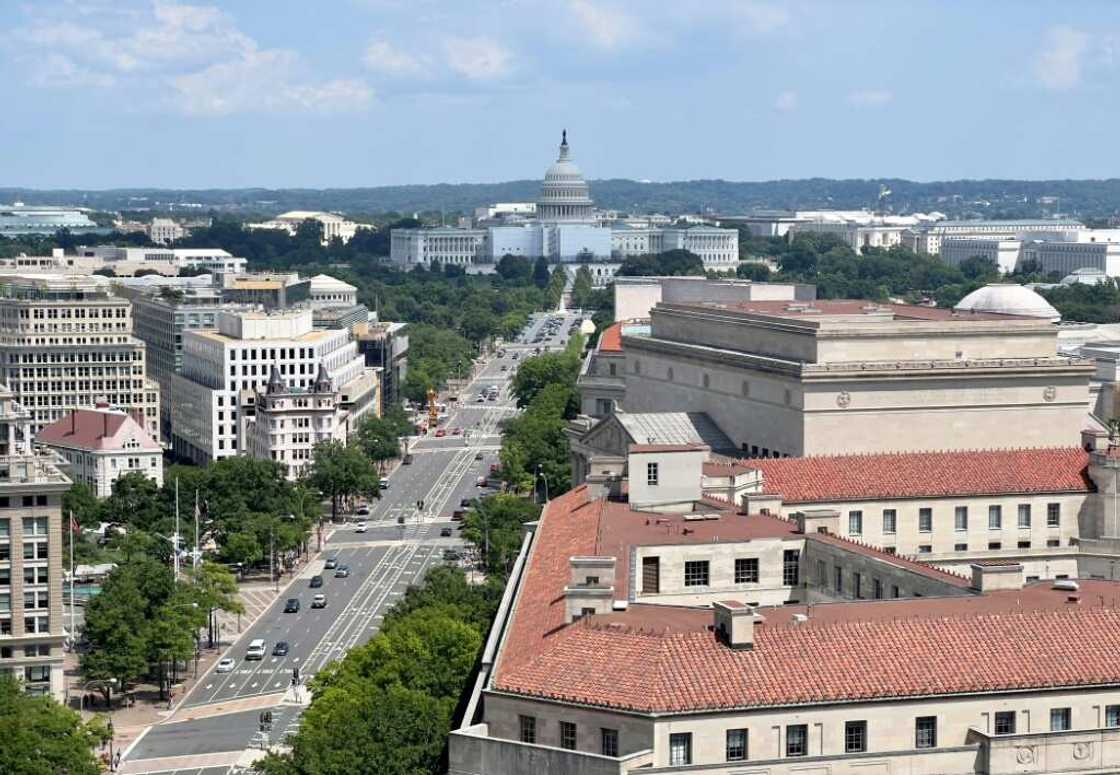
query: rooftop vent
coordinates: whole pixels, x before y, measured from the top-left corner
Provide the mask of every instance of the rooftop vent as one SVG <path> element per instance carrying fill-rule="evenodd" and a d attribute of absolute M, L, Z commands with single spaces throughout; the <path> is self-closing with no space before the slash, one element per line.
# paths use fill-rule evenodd
<path fill-rule="evenodd" d="M 1079 585 L 1076 580 L 1066 579 L 1059 579 L 1054 582 L 1052 589 L 1057 590 L 1075 592 L 1079 590 Z"/>

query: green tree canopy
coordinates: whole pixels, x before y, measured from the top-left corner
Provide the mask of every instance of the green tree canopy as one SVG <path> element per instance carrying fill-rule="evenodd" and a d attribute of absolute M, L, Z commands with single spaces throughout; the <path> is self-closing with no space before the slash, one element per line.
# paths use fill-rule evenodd
<path fill-rule="evenodd" d="M 49 697 L 33 697 L 25 693 L 19 683 L 7 676 L 0 676 L 0 743 L 0 771 L 8 775 L 99 775 L 101 768 L 93 752 L 94 746 L 108 738 L 101 722 L 82 723 L 78 713 L 64 707 Z"/>

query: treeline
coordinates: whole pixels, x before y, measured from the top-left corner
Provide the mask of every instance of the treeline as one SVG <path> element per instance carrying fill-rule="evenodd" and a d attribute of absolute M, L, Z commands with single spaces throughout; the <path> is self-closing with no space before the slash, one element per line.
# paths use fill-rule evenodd
<path fill-rule="evenodd" d="M 885 202 L 897 212 L 940 211 L 955 217 L 967 216 L 1042 217 L 1060 211 L 1086 217 L 1112 215 L 1120 198 L 1120 180 L 1007 180 L 997 179 L 918 182 L 895 178 L 849 179 L 807 179 L 743 182 L 714 179 L 655 183 L 623 179 L 591 180 L 592 195 L 600 207 L 634 212 L 689 213 L 706 212 L 739 213 L 757 209 L 851 209 L 876 206 L 883 186 L 891 191 Z M 534 201 L 540 193 L 540 179 L 528 179 L 489 184 L 437 184 L 338 189 L 245 189 L 187 190 L 151 189 L 89 191 L 0 188 L 0 203 L 19 200 L 32 204 L 72 204 L 112 211 L 128 210 L 142 204 L 154 211 L 181 214 L 183 204 L 211 206 L 221 211 L 264 216 L 294 209 L 338 210 L 352 215 L 421 212 L 468 214 L 476 207 L 503 201 Z"/>

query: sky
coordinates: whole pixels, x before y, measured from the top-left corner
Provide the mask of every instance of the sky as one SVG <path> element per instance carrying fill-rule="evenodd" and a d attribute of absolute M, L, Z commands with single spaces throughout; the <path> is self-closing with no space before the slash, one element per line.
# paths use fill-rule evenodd
<path fill-rule="evenodd" d="M 1115 131 L 1120 115 L 1120 2 L 1084 0 L 494 0 L 219 0 L 191 4 L 159 0 L 0 0 L 0 185 L 39 188 L 160 188 L 343 187 L 539 178 L 555 156 L 561 129 L 568 129 L 573 158 L 588 177 L 659 180 L 901 177 L 916 180 L 1001 177 L 1023 179 L 1120 177 Z"/>

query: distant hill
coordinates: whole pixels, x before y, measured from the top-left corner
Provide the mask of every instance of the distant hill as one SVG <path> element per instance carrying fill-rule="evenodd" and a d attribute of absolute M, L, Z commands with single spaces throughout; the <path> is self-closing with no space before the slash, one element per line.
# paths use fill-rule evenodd
<path fill-rule="evenodd" d="M 1086 218 L 1103 218 L 1120 212 L 1120 179 L 1031 181 L 1003 180 L 965 180 L 922 183 L 898 179 L 838 180 L 816 178 L 757 182 L 706 180 L 648 183 L 624 179 L 591 181 L 592 194 L 599 207 L 636 212 L 735 214 L 757 209 L 830 208 L 850 209 L 875 206 L 881 185 L 891 189 L 886 203 L 894 212 L 940 211 L 954 217 L 1044 217 L 1059 213 Z M 0 204 L 19 200 L 31 204 L 79 205 L 107 211 L 134 209 L 179 210 L 195 204 L 199 209 L 268 214 L 291 209 L 319 209 L 371 215 L 393 212 L 470 212 L 476 206 L 505 201 L 531 201 L 536 197 L 541 183 L 535 179 L 488 184 L 441 184 L 339 189 L 226 189 L 176 190 L 170 189 L 44 190 L 0 188 Z"/>

